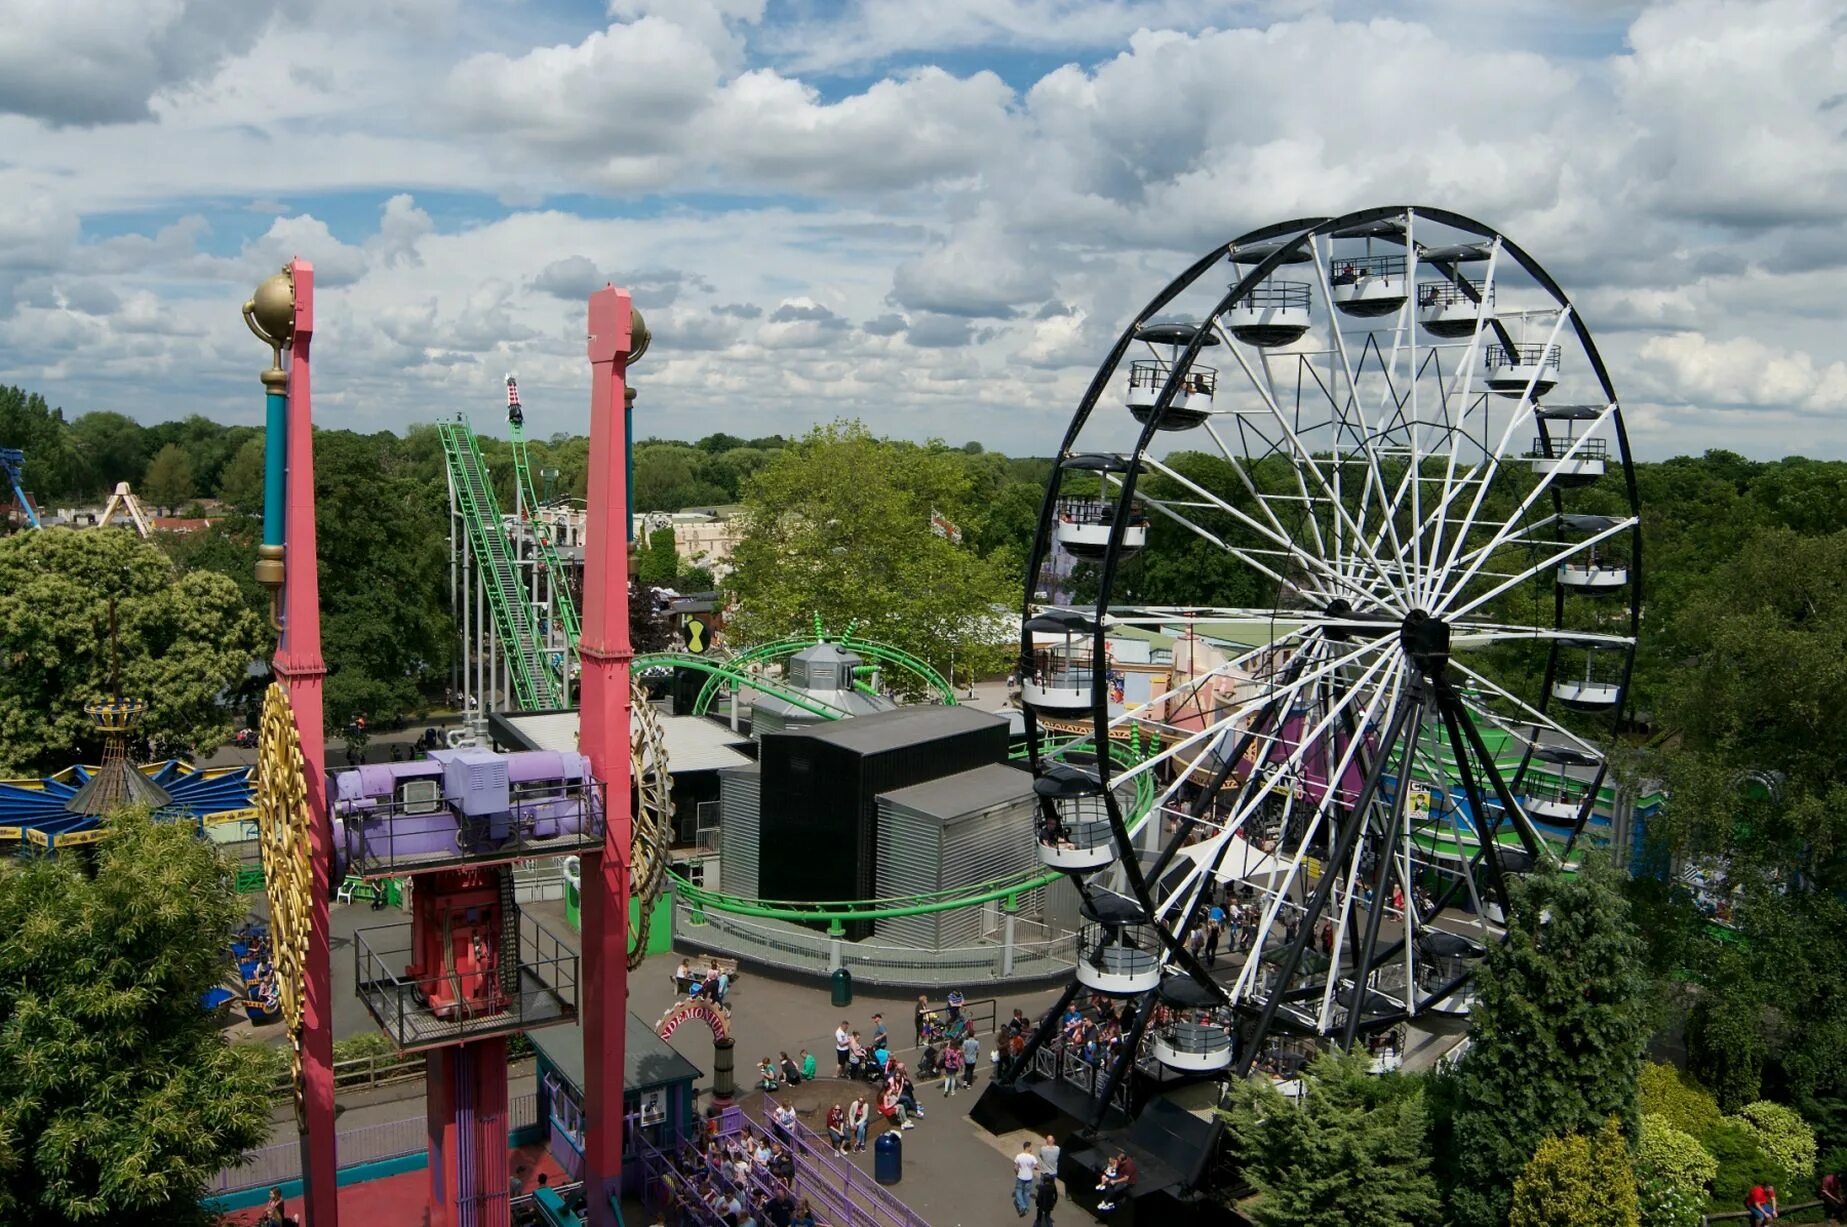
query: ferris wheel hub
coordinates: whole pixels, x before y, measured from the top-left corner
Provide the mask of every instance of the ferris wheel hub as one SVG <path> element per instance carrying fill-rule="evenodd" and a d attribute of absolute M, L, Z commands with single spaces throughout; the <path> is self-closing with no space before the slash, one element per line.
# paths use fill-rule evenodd
<path fill-rule="evenodd" d="M 1448 624 L 1421 609 L 1414 609 L 1405 618 L 1400 631 L 1400 641 L 1407 655 L 1425 678 L 1433 680 L 1442 676 L 1448 666 L 1450 650 L 1450 629 Z"/>

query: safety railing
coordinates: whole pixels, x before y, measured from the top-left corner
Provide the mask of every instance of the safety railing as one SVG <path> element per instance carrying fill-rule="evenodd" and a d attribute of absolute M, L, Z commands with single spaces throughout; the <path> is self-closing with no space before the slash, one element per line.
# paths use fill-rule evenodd
<path fill-rule="evenodd" d="M 1233 306 L 1257 310 L 1278 309 L 1308 310 L 1311 302 L 1311 286 L 1306 283 L 1286 281 L 1266 281 L 1251 288 Z"/>
<path fill-rule="evenodd" d="M 1609 453 L 1608 440 L 1598 437 L 1576 439 L 1562 436 L 1550 437 L 1534 437 L 1530 456 L 1534 458 L 1565 459 L 1568 454 L 1574 459 L 1607 459 Z"/>
<path fill-rule="evenodd" d="M 1159 391 L 1165 383 L 1172 369 L 1172 364 L 1160 360 L 1142 359 L 1131 362 L 1129 388 Z M 1216 391 L 1216 368 L 1193 365 L 1187 368 L 1179 390 L 1181 395 L 1200 393 L 1211 395 Z"/>
<path fill-rule="evenodd" d="M 839 1157 L 828 1142 L 800 1121 L 786 1129 L 774 1123 L 772 1103 L 766 1099 L 760 1105 L 761 1121 L 767 1133 L 791 1148 L 798 1185 L 837 1191 L 841 1196 L 828 1200 L 852 1206 L 852 1220 L 868 1227 L 928 1227 L 927 1223 L 891 1192 L 871 1179 L 855 1165 Z"/>
<path fill-rule="evenodd" d="M 442 797 L 368 804 L 365 800 L 339 802 L 334 813 L 342 822 L 344 849 L 351 872 L 366 878 L 389 877 L 442 866 L 560 855 L 601 847 L 604 841 L 604 815 L 596 785 L 573 781 L 550 780 L 512 783 L 506 810 L 482 815 L 464 815 Z"/>
<path fill-rule="evenodd" d="M 1560 365 L 1561 349 L 1559 345 L 1517 345 L 1510 346 L 1490 345 L 1484 347 L 1484 365 L 1491 370 L 1504 367 L 1544 365 L 1555 369 Z"/>
<path fill-rule="evenodd" d="M 1070 973 L 1077 955 L 1076 934 L 1065 932 L 1047 939 L 1006 941 L 934 950 L 908 946 L 880 945 L 874 940 L 854 942 L 788 922 L 754 922 L 713 910 L 697 910 L 688 902 L 675 900 L 675 940 L 707 951 L 794 972 L 824 975 L 844 966 L 865 984 L 907 988 L 950 987 L 1012 979 L 1044 980 Z"/>
<path fill-rule="evenodd" d="M 337 1161 L 344 1168 L 421 1153 L 429 1147 L 428 1123 L 422 1115 L 416 1117 L 339 1130 L 336 1141 Z M 217 1196 L 287 1183 L 301 1178 L 301 1142 L 293 1137 L 248 1151 L 236 1165 L 219 1171 L 208 1187 L 208 1196 Z M 530 1092 L 509 1097 L 507 1121 L 511 1130 L 529 1126 L 537 1122 L 537 1096 Z"/>
<path fill-rule="evenodd" d="M 1086 526 L 1114 524 L 1121 517 L 1131 526 L 1147 526 L 1150 519 L 1138 504 L 1132 504 L 1125 516 L 1121 513 L 1120 504 L 1115 501 L 1081 497 L 1063 497 L 1056 504 L 1056 518 L 1058 522 Z"/>
<path fill-rule="evenodd" d="M 506 965 L 506 950 L 471 971 L 416 977 L 403 970 L 415 955 L 409 923 L 360 930 L 353 936 L 357 990 L 369 1013 L 399 1049 L 420 1049 L 449 1045 L 471 1038 L 531 1029 L 571 1020 L 577 1015 L 578 955 L 535 921 L 522 915 L 518 921 L 519 941 L 512 966 Z"/>

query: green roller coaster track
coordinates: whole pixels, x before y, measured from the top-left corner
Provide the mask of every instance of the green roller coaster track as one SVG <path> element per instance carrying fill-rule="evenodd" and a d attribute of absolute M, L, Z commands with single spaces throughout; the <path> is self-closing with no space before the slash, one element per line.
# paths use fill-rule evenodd
<path fill-rule="evenodd" d="M 521 510 L 528 518 L 528 528 L 546 572 L 555 610 L 568 644 L 568 654 L 555 671 L 560 693 L 568 696 L 572 662 L 576 659 L 581 636 L 578 612 L 566 569 L 543 525 L 530 517 L 541 506 L 533 487 L 523 424 L 510 420 L 509 430 Z"/>
<path fill-rule="evenodd" d="M 475 434 L 464 420 L 438 423 L 455 494 L 494 613 L 494 628 L 512 667 L 516 702 L 527 710 L 560 707 L 569 660 L 559 670 L 548 666 L 535 635 L 535 607 L 520 578 Z M 830 924 L 931 914 L 1000 902 L 1011 908 L 1023 894 L 1058 881 L 1061 871 L 1038 868 L 941 892 L 899 898 L 838 901 L 770 900 L 729 895 L 699 887 L 670 867 L 673 893 L 687 901 L 696 916 L 707 911 L 759 918 Z M 824 641 L 914 674 L 950 706 L 956 702 L 953 687 L 932 665 L 901 649 L 857 636 L 852 623 L 838 636 L 827 633 L 817 619 L 812 632 L 755 645 L 720 660 L 684 653 L 643 653 L 632 660 L 633 669 L 686 668 L 708 675 L 693 708 L 701 716 L 725 685 L 772 695 L 824 720 L 844 719 L 851 713 L 791 688 L 750 674 L 748 669 Z M 554 604 L 574 657 L 580 636 L 580 625 L 564 565 L 541 528 L 532 531 L 554 595 Z M 522 427 L 510 423 L 516 475 L 523 507 L 537 508 Z M 1135 779 L 1135 797 L 1127 823 L 1130 833 L 1138 832 L 1155 805 L 1153 778 L 1145 773 Z M 1093 752 L 1091 741 L 1079 738 L 1050 750 L 1054 758 Z M 1108 753 L 1119 766 L 1131 766 L 1139 755 L 1128 746 L 1111 742 Z M 1023 747 L 1012 757 L 1025 758 Z"/>
<path fill-rule="evenodd" d="M 556 709 L 564 705 L 558 678 L 549 668 L 536 635 L 531 606 L 501 521 L 501 515 L 475 435 L 465 420 L 439 421 L 438 432 L 444 447 L 451 486 L 491 608 L 496 635 L 506 656 L 517 705 L 528 710 Z"/>

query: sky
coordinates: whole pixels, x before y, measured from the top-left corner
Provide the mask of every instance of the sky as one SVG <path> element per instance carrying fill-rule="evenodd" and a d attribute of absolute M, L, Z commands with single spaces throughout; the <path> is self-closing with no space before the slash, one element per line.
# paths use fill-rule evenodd
<path fill-rule="evenodd" d="M 316 422 L 373 431 L 466 412 L 484 432 L 499 429 L 503 373 L 517 371 L 533 434 L 586 429 L 585 296 L 608 280 L 631 289 L 655 339 L 636 371 L 638 436 L 765 435 L 855 416 L 881 434 L 1049 455 L 1113 337 L 1164 284 L 1212 247 L 1269 222 L 1380 205 L 1433 205 L 1484 220 L 1531 252 L 1567 290 L 1609 362 L 1638 454 L 1652 458 L 1722 447 L 1754 456 L 1847 456 L 1847 16 L 1837 0 L 1494 0 L 617 0 L 0 0 L 0 380 L 37 390 L 70 415 L 107 408 L 150 422 L 196 413 L 256 424 L 267 355 L 238 314 L 254 285 L 295 254 L 317 266 Z"/>

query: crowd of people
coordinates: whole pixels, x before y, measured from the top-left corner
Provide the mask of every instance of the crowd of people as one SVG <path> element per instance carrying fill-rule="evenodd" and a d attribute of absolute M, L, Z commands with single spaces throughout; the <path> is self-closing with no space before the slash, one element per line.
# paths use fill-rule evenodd
<path fill-rule="evenodd" d="M 809 1201 L 795 1191 L 795 1161 L 786 1131 L 781 1141 L 748 1125 L 726 1138 L 704 1133 L 685 1140 L 671 1157 L 672 1171 L 664 1176 L 668 1220 L 676 1224 L 724 1223 L 726 1227 L 822 1227 Z"/>

